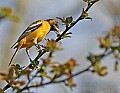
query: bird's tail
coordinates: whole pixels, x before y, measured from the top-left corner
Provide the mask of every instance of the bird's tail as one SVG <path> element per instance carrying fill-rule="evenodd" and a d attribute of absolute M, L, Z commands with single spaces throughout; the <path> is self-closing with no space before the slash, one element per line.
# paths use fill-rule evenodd
<path fill-rule="evenodd" d="M 12 62 L 16 54 L 18 53 L 19 49 L 20 48 L 16 48 L 16 49 L 9 63 L 9 67 Z"/>

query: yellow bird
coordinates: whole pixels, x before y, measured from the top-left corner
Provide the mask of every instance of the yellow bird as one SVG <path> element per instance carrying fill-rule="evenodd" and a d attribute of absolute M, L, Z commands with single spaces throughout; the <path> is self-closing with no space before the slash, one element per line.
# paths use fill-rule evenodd
<path fill-rule="evenodd" d="M 28 51 L 31 47 L 35 45 L 36 46 L 37 46 L 39 42 L 43 40 L 47 34 L 51 31 L 55 31 L 57 34 L 59 30 L 59 25 L 58 21 L 57 21 L 54 19 L 48 19 L 46 20 L 39 20 L 35 22 L 34 22 L 30 25 L 28 27 L 22 34 L 18 39 L 17 42 L 15 42 L 11 48 L 17 49 L 16 50 L 11 59 L 9 63 L 9 65 L 10 65 L 13 59 L 18 52 L 21 48 L 26 48 L 26 52 L 31 62 L 31 59 L 28 53 Z"/>

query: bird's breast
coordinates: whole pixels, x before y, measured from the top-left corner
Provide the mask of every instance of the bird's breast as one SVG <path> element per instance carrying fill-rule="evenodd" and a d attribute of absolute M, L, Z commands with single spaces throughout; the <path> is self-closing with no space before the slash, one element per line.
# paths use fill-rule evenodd
<path fill-rule="evenodd" d="M 26 37 L 21 40 L 21 44 L 24 44 L 20 47 L 23 48 L 29 48 L 33 46 L 34 45 L 36 44 L 34 43 L 36 39 L 37 44 L 38 43 L 43 40 L 50 30 L 50 26 L 48 22 L 43 22 L 41 26 L 30 34 Z"/>

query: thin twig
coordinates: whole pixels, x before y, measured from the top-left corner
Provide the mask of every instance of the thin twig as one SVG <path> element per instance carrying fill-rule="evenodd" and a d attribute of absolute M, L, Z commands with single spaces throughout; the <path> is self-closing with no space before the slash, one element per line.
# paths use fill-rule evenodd
<path fill-rule="evenodd" d="M 61 80 L 55 81 L 50 81 L 42 84 L 27 86 L 29 87 L 25 87 L 18 92 L 21 92 L 27 89 L 39 87 L 51 84 L 55 84 L 64 82 L 69 79 L 73 77 L 88 71 L 90 71 L 90 68 L 93 66 L 91 65 L 89 66 L 85 69 L 76 73 L 71 75 L 71 76 Z"/>
<path fill-rule="evenodd" d="M 73 25 L 76 25 L 79 21 L 83 19 L 82 14 L 81 14 L 79 18 L 75 21 L 74 22 L 72 25 L 65 29 L 65 30 L 56 40 L 57 43 L 60 39 L 61 41 L 61 37 L 69 30 L 73 27 L 75 26 Z M 88 12 L 88 11 L 93 5 L 95 3 L 100 0 L 94 0 L 92 4 L 91 4 L 86 8 L 84 12 Z"/>
<path fill-rule="evenodd" d="M 39 73 L 38 70 L 34 76 L 33 75 L 31 79 L 29 79 L 29 80 L 25 87 L 27 87 L 30 83 L 33 79 L 34 81 L 34 79 L 37 75 Z"/>

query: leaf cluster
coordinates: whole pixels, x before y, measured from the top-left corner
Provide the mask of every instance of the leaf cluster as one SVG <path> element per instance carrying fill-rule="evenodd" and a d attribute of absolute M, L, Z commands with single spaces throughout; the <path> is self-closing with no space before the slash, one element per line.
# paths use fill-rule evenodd
<path fill-rule="evenodd" d="M 102 62 L 104 58 L 109 57 L 107 56 L 112 55 L 114 57 L 115 61 L 114 66 L 114 70 L 117 71 L 119 66 L 120 56 L 120 41 L 119 43 L 120 39 L 120 26 L 115 25 L 104 37 L 99 37 L 98 39 L 100 46 L 99 45 L 100 49 L 104 50 L 104 52 L 98 55 L 90 53 L 87 58 L 91 63 L 93 67 L 92 72 L 96 72 L 98 75 L 103 76 L 107 75 L 108 71 L 107 73 L 107 66 L 101 66 L 101 62 Z"/>
<path fill-rule="evenodd" d="M 14 22 L 18 22 L 19 20 L 19 18 L 11 13 L 14 11 L 10 8 L 4 7 L 5 8 L 0 8 L 0 20 L 5 19 L 3 18 L 8 18 L 10 20 Z"/>

